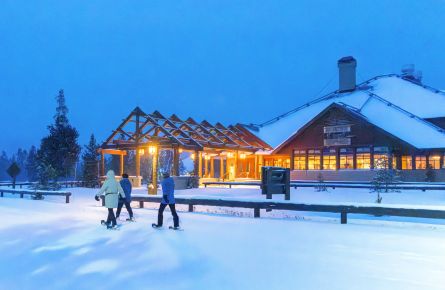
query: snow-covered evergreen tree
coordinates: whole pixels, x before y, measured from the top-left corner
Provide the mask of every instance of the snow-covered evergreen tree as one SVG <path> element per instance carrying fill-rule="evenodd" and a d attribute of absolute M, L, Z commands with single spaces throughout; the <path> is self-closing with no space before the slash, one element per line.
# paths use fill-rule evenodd
<path fill-rule="evenodd" d="M 88 145 L 84 146 L 84 150 L 82 156 L 82 161 L 83 165 L 82 169 L 82 180 L 85 182 L 87 186 L 91 187 L 95 187 L 98 183 L 98 170 L 99 154 L 97 151 L 99 147 L 93 134 L 92 134 L 89 141 Z"/>
<path fill-rule="evenodd" d="M 376 192 L 377 194 L 376 202 L 381 203 L 383 197 L 379 193 L 386 192 L 398 192 L 398 190 L 390 187 L 396 185 L 396 183 L 400 182 L 400 174 L 398 170 L 389 168 L 389 163 L 387 158 L 381 158 L 375 161 L 375 169 L 376 173 L 372 181 L 372 185 L 371 192 Z"/>
<path fill-rule="evenodd" d="M 79 135 L 76 129 L 70 125 L 67 117 L 68 109 L 65 103 L 65 98 L 63 90 L 60 90 L 58 96 L 56 97 L 57 103 L 56 113 L 54 117 L 54 124 L 48 126 L 49 131 L 49 135 L 42 139 L 40 148 L 38 151 L 38 157 L 39 163 L 43 163 L 45 165 L 50 165 L 55 171 L 57 177 L 69 177 L 72 173 L 79 156 L 80 150 L 81 149 L 77 142 L 78 137 Z"/>

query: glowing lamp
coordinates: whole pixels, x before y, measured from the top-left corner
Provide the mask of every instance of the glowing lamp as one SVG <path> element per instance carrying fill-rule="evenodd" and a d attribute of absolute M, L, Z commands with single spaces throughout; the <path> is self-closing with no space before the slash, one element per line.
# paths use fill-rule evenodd
<path fill-rule="evenodd" d="M 194 160 L 195 158 L 195 154 L 193 152 L 190 156 L 190 158 Z"/>
<path fill-rule="evenodd" d="M 148 147 L 148 150 L 149 154 L 153 155 L 154 154 L 156 153 L 156 146 L 151 145 L 151 146 Z"/>
<path fill-rule="evenodd" d="M 206 160 L 210 160 L 210 156 L 209 155 L 205 155 L 204 158 Z"/>
<path fill-rule="evenodd" d="M 232 152 L 228 152 L 227 155 L 228 158 L 233 158 L 234 154 Z"/>
<path fill-rule="evenodd" d="M 240 156 L 240 159 L 245 159 L 246 158 L 246 154 L 244 153 L 242 153 L 238 156 Z"/>
<path fill-rule="evenodd" d="M 139 149 L 139 154 L 142 155 L 144 154 L 144 149 Z"/>
<path fill-rule="evenodd" d="M 178 152 L 181 153 L 183 152 L 183 149 L 181 148 L 179 148 Z"/>

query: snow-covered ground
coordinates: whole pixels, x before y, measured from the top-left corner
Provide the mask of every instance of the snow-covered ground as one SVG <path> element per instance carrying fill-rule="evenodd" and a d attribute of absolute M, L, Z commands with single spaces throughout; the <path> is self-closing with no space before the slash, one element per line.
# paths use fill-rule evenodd
<path fill-rule="evenodd" d="M 374 221 L 359 218 L 350 220 L 346 226 L 335 221 L 314 219 L 302 220 L 275 218 L 255 219 L 205 213 L 179 212 L 184 231 L 155 230 L 149 225 L 156 220 L 156 211 L 150 208 L 135 209 L 137 223 L 122 223 L 121 231 L 108 231 L 98 224 L 105 215 L 105 210 L 92 198 L 96 190 L 75 188 L 71 204 L 64 204 L 64 197 L 49 197 L 42 201 L 22 199 L 8 195 L 0 199 L 1 222 L 0 227 L 0 289 L 234 289 L 343 289 L 445 289 L 445 226 L 425 223 Z M 365 191 L 335 190 L 320 193 L 310 189 L 292 191 L 293 201 L 310 203 L 339 202 L 354 202 L 373 203 L 376 196 Z M 384 202 L 393 204 L 445 205 L 444 192 L 414 192 L 392 193 L 384 194 Z M 243 188 L 231 189 L 210 188 L 176 192 L 178 196 L 199 196 L 253 198 L 260 199 L 259 190 Z M 166 224 L 172 224 L 169 212 L 165 212 Z M 144 189 L 139 189 L 137 194 L 144 194 Z"/>

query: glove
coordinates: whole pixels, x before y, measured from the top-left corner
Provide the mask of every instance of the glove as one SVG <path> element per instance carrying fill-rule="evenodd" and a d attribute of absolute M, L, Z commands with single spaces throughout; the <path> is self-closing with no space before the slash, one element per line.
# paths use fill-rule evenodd
<path fill-rule="evenodd" d="M 96 201 L 100 201 L 100 199 L 99 195 L 95 195 L 95 199 Z"/>

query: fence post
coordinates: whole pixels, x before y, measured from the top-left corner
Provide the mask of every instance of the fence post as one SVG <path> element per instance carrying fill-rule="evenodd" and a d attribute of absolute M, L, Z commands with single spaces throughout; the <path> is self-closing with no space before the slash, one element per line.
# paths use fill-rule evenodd
<path fill-rule="evenodd" d="M 102 205 L 103 206 L 105 206 L 105 197 L 103 196 L 101 197 Z"/>
<path fill-rule="evenodd" d="M 260 218 L 260 208 L 256 207 L 255 209 L 254 207 L 254 218 Z"/>
<path fill-rule="evenodd" d="M 1 198 L 2 197 L 3 197 L 4 194 L 2 190 L 0 193 Z"/>
<path fill-rule="evenodd" d="M 69 203 L 70 197 L 70 195 L 68 194 L 66 194 L 66 203 Z"/>
<path fill-rule="evenodd" d="M 139 201 L 139 206 L 140 208 L 144 208 L 144 202 L 143 201 Z"/>
<path fill-rule="evenodd" d="M 341 224 L 347 224 L 347 213 L 346 211 L 342 211 L 341 214 Z"/>
<path fill-rule="evenodd" d="M 194 207 L 193 204 L 189 204 L 188 206 L 188 210 L 189 212 L 193 212 L 194 211 Z"/>

